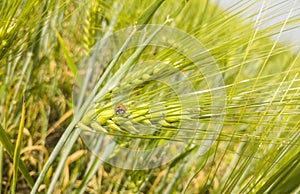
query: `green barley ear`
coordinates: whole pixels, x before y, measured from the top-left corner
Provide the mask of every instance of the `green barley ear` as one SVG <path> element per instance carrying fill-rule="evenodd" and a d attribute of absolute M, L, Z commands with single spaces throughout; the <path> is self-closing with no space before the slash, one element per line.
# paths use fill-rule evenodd
<path fill-rule="evenodd" d="M 181 31 L 167 26 L 153 25 L 139 27 L 127 28 L 115 33 L 111 37 L 98 44 L 102 44 L 106 41 L 111 44 L 102 52 L 102 48 L 93 52 L 100 53 L 100 61 L 105 57 L 111 58 L 109 66 L 113 65 L 111 78 L 106 80 L 90 102 L 89 108 L 77 125 L 83 130 L 82 138 L 89 148 L 94 149 L 100 136 L 108 137 L 108 147 L 113 145 L 115 148 L 107 160 L 121 167 L 137 169 L 150 168 L 166 163 L 178 154 L 174 150 L 182 151 L 193 144 L 207 146 L 203 151 L 207 150 L 209 146 L 219 133 L 220 123 L 210 123 L 214 120 L 222 121 L 225 97 L 219 70 L 213 58 L 198 40 Z M 221 86 L 219 90 L 215 91 L 208 90 L 200 95 L 198 90 L 213 87 Z M 137 152 L 128 163 L 122 163 L 123 157 L 134 154 L 130 152 Z M 201 108 L 200 101 L 206 104 L 206 108 Z M 206 120 L 201 122 L 200 118 L 206 114 Z M 189 45 L 193 45 L 193 49 L 189 49 Z M 130 33 L 131 37 L 123 36 Z M 109 50 L 111 46 L 115 50 Z M 109 53 L 109 56 L 101 53 Z M 94 84 L 99 85 L 99 81 Z"/>
<path fill-rule="evenodd" d="M 101 30 L 100 24 L 101 24 L 103 18 L 101 10 L 100 1 L 91 1 L 91 3 L 89 4 L 87 4 L 85 20 L 84 19 L 83 34 L 83 38 L 84 54 L 85 56 L 89 56 L 91 51 L 91 48 L 94 46 L 95 42 L 95 38 L 100 34 Z"/>

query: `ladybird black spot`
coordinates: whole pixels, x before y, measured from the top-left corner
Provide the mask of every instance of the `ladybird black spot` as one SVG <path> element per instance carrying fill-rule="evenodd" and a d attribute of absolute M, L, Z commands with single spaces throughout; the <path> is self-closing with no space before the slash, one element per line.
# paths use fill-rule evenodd
<path fill-rule="evenodd" d="M 121 105 L 119 105 L 115 107 L 115 111 L 116 115 L 120 115 L 125 113 L 125 107 Z"/>
<path fill-rule="evenodd" d="M 124 114 L 125 112 L 123 109 L 119 108 L 118 108 L 116 112 L 117 115 Z"/>

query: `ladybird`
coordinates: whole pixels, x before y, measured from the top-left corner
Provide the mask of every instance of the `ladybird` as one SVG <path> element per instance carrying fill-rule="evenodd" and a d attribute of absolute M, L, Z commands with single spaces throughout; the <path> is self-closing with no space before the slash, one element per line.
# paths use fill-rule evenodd
<path fill-rule="evenodd" d="M 122 104 L 117 104 L 114 108 L 115 114 L 118 115 L 124 114 L 126 110 L 126 107 Z"/>

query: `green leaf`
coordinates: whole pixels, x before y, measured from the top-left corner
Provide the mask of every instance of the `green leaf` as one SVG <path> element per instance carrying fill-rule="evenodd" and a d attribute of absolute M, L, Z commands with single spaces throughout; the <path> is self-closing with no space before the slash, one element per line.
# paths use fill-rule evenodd
<path fill-rule="evenodd" d="M 143 25 L 148 23 L 154 14 L 160 6 L 164 1 L 165 0 L 157 0 L 149 6 L 139 18 L 137 22 L 137 25 Z"/>
<path fill-rule="evenodd" d="M 10 139 L 7 135 L 3 127 L 0 124 L 0 141 L 2 145 L 6 150 L 11 158 L 13 158 L 14 154 L 14 147 L 12 143 L 11 143 L 9 139 Z M 23 162 L 20 159 L 18 167 L 20 171 L 26 180 L 30 187 L 33 187 L 34 182 L 27 169 Z"/>
<path fill-rule="evenodd" d="M 300 153 L 299 151 L 296 155 L 287 162 L 271 177 L 268 180 L 260 189 L 257 193 L 264 193 L 268 192 L 269 193 L 273 193 L 274 191 L 277 193 L 290 193 L 300 185 L 299 177 L 300 175 L 300 164 L 299 166 L 300 158 Z"/>
<path fill-rule="evenodd" d="M 66 45 L 63 40 L 59 33 L 55 28 L 54 30 L 56 35 L 61 47 L 62 47 L 62 50 L 65 56 L 67 63 L 67 64 L 74 76 L 75 77 L 77 73 L 77 68 L 75 64 L 70 55 Z"/>
<path fill-rule="evenodd" d="M 182 0 L 180 5 L 179 6 L 170 16 L 170 18 L 173 18 L 179 15 L 184 7 L 185 7 L 188 1 L 189 0 Z"/>
<path fill-rule="evenodd" d="M 25 118 L 25 106 L 24 97 L 23 99 L 22 106 L 22 110 L 21 119 L 19 127 L 18 136 L 16 143 L 15 150 L 14 149 L 13 165 L 14 169 L 13 174 L 12 185 L 10 189 L 11 193 L 14 194 L 16 189 L 16 186 L 18 178 L 18 171 L 20 160 L 20 155 L 23 133 Z"/>

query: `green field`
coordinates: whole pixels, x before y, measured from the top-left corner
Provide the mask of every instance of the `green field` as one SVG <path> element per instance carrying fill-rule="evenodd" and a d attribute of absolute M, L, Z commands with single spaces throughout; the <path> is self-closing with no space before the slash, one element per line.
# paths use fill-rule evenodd
<path fill-rule="evenodd" d="M 64 0 L 40 1 L 18 0 L 1 0 L 0 5 L 0 110 L 0 193 L 183 193 L 300 193 L 300 63 L 299 40 L 285 42 L 282 36 L 291 36 L 290 32 L 300 28 L 300 9 L 296 1 L 278 2 L 243 0 L 226 9 L 208 0 L 134 0 L 130 1 L 110 0 L 70 1 Z"/>

